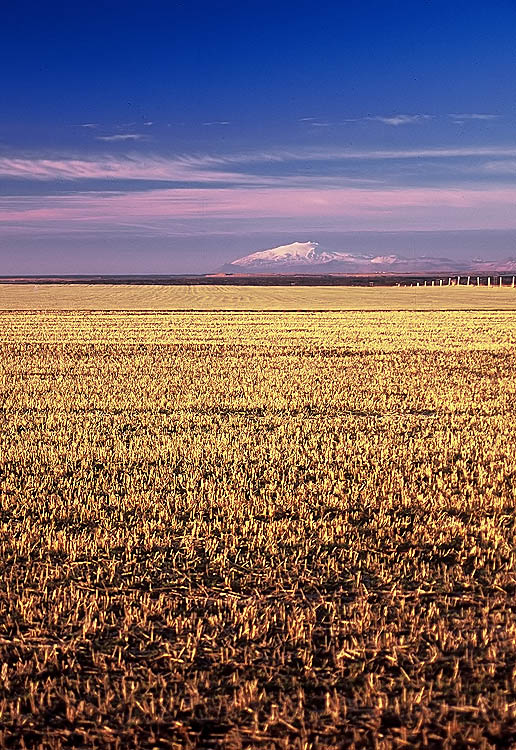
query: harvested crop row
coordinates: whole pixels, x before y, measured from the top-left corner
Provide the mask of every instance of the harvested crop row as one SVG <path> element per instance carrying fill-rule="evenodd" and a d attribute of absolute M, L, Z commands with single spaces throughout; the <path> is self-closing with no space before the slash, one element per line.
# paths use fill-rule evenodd
<path fill-rule="evenodd" d="M 0 665 L 1 748 L 292 748 L 501 748 L 516 742 L 516 490 L 516 367 L 514 312 L 425 314 L 330 313 L 248 314 L 7 313 L 0 316 L 0 393 L 3 408 L 0 441 Z"/>

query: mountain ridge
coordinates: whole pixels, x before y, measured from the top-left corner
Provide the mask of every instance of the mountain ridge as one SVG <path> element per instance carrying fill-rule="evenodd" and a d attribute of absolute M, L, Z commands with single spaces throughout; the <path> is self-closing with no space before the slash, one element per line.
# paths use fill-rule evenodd
<path fill-rule="evenodd" d="M 510 257 L 504 259 L 487 261 L 482 259 L 462 260 L 453 260 L 445 257 L 419 256 L 411 258 L 393 253 L 381 255 L 324 250 L 319 247 L 319 243 L 312 241 L 296 242 L 255 252 L 225 264 L 219 271 L 223 273 L 246 274 L 297 274 L 301 273 L 320 274 L 387 274 L 420 273 L 424 274 L 463 273 L 477 274 L 516 273 L 516 258 Z"/>

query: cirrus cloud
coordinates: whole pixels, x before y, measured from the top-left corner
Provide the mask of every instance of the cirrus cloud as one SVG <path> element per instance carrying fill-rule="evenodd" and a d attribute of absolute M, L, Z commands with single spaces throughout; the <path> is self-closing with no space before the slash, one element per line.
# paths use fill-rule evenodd
<path fill-rule="evenodd" d="M 297 162 L 315 163 L 324 162 L 371 162 L 464 160 L 491 158 L 500 161 L 516 158 L 516 148 L 512 146 L 472 146 L 468 147 L 444 147 L 413 149 L 369 149 L 314 149 L 310 148 L 282 149 L 225 154 L 194 154 L 163 156 L 139 153 L 115 155 L 99 154 L 86 159 L 72 156 L 44 157 L 20 156 L 0 156 L 0 176 L 31 180 L 79 180 L 84 179 L 165 180 L 189 180 L 209 183 L 223 180 L 240 183 L 254 180 L 253 165 L 276 164 L 280 165 Z M 261 182 L 268 180 L 266 175 L 261 175 Z"/>
<path fill-rule="evenodd" d="M 25 229 L 29 223 L 48 222 L 74 224 L 108 223 L 112 225 L 130 220 L 156 220 L 170 222 L 187 218 L 205 219 L 211 217 L 235 219 L 246 218 L 302 218 L 311 217 L 352 222 L 358 219 L 365 219 L 376 228 L 418 224 L 419 228 L 436 229 L 442 224 L 448 225 L 451 221 L 465 228 L 500 226 L 510 228 L 516 227 L 514 208 L 516 201 L 516 188 L 503 188 L 493 190 L 420 188 L 404 189 L 371 189 L 351 188 L 320 190 L 297 188 L 243 188 L 165 189 L 152 191 L 123 193 L 91 193 L 70 195 L 9 197 L 0 199 L 2 221 L 4 225 L 18 225 Z"/>
<path fill-rule="evenodd" d="M 376 121 L 391 126 L 397 126 L 414 124 L 418 124 L 428 120 L 433 119 L 433 115 L 423 114 L 395 114 L 397 115 L 383 116 L 370 116 L 364 119 L 372 121 Z"/>
<path fill-rule="evenodd" d="M 143 140 L 147 137 L 142 134 L 132 133 L 127 133 L 123 134 L 116 134 L 104 136 L 97 136 L 96 140 L 108 142 L 127 141 L 132 141 Z"/>

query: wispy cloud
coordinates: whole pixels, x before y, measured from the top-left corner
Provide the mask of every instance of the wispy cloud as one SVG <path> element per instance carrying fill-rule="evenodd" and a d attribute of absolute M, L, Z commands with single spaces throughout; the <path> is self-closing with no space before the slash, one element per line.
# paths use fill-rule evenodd
<path fill-rule="evenodd" d="M 375 121 L 392 126 L 397 126 L 415 124 L 419 124 L 425 121 L 432 119 L 433 115 L 423 114 L 394 114 L 396 115 L 384 116 L 379 115 L 373 116 L 369 116 L 363 119 L 371 121 Z"/>
<path fill-rule="evenodd" d="M 516 175 L 516 160 L 495 160 L 486 162 L 479 166 L 479 171 L 483 171 L 488 174 L 497 175 L 508 175 L 506 174 Z"/>
<path fill-rule="evenodd" d="M 347 123 L 376 122 L 392 126 L 398 126 L 416 124 L 420 124 L 426 121 L 448 118 L 452 119 L 455 124 L 464 124 L 465 121 L 495 121 L 501 118 L 502 115 L 486 113 L 461 113 L 459 114 L 438 115 L 424 114 L 404 114 L 382 115 L 370 115 L 363 117 L 347 118 L 342 122 Z M 315 118 L 302 118 L 308 120 Z"/>
<path fill-rule="evenodd" d="M 470 162 L 489 160 L 495 162 L 500 172 L 504 161 L 516 159 L 516 147 L 487 146 L 483 147 L 472 147 L 376 150 L 299 148 L 225 154 L 193 154 L 166 156 L 136 153 L 121 155 L 99 154 L 88 159 L 73 157 L 0 157 L 0 176 L 31 180 L 130 180 L 194 182 L 207 185 L 224 182 L 233 184 L 280 185 L 319 181 L 341 185 L 346 181 L 346 174 L 335 175 L 328 174 L 328 163 L 334 169 L 337 164 L 365 162 L 362 179 L 375 178 L 377 174 L 367 174 L 365 164 L 369 162 L 426 162 L 438 165 L 446 163 L 459 174 L 458 165 Z M 304 170 L 306 174 L 298 174 L 297 162 Z M 486 171 L 479 165 L 479 172 Z M 357 179 L 356 173 L 349 177 Z"/>
<path fill-rule="evenodd" d="M 41 185 L 38 195 L 13 195 L 0 198 L 0 214 L 3 230 L 9 233 L 40 232 L 112 231 L 129 223 L 155 226 L 158 233 L 178 231 L 180 222 L 204 223 L 221 220 L 238 223 L 255 221 L 302 222 L 307 218 L 324 226 L 361 229 L 516 228 L 516 188 L 501 179 L 494 185 L 493 175 L 512 174 L 516 164 L 516 147 L 486 146 L 463 146 L 419 149 L 319 149 L 307 147 L 220 154 L 180 154 L 165 156 L 139 153 L 94 155 L 87 159 L 70 156 L 42 157 L 0 157 L 0 175 L 30 182 L 70 181 L 66 193 L 52 193 L 53 186 Z M 404 166 L 411 171 L 414 164 L 431 165 L 444 180 L 437 186 L 414 186 L 392 178 L 403 174 Z M 468 175 L 465 183 L 463 170 L 469 167 L 478 171 L 474 185 Z M 456 184 L 450 185 L 450 174 L 456 176 Z M 352 168 L 347 178 L 345 165 L 349 163 Z M 383 181 L 366 179 L 380 175 Z M 151 189 L 141 189 L 144 181 Z"/>
<path fill-rule="evenodd" d="M 0 157 L 0 176 L 13 177 L 31 180 L 143 180 L 166 181 L 199 181 L 207 183 L 232 180 L 244 181 L 245 175 L 226 171 L 224 158 L 205 156 L 187 156 L 163 157 L 133 154 L 120 156 L 98 155 L 89 159 L 69 158 L 30 158 L 24 157 L 16 158 Z"/>
<path fill-rule="evenodd" d="M 312 117 L 305 117 L 301 118 L 298 118 L 298 122 L 300 122 L 313 127 L 330 127 L 333 123 L 327 120 L 322 118 Z"/>
<path fill-rule="evenodd" d="M 323 190 L 301 189 L 263 189 L 245 188 L 223 189 L 165 189 L 157 191 L 109 194 L 101 193 L 13 198 L 0 198 L 0 212 L 2 223 L 12 230 L 27 231 L 28 225 L 52 227 L 61 231 L 66 227 L 75 229 L 103 225 L 111 227 L 130 223 L 150 224 L 157 222 L 160 226 L 170 228 L 178 221 L 225 219 L 236 221 L 252 219 L 296 219 L 302 221 L 309 217 L 328 222 L 329 227 L 339 221 L 350 228 L 357 227 L 379 229 L 407 228 L 434 229 L 449 227 L 462 228 L 516 228 L 516 217 L 513 210 L 516 199 L 516 188 L 478 190 L 424 188 L 412 189 L 362 189 L 354 188 Z"/>
<path fill-rule="evenodd" d="M 80 127 L 88 129 L 96 129 L 98 126 L 98 124 L 94 123 L 82 123 L 84 124 L 80 124 L 79 128 Z"/>
<path fill-rule="evenodd" d="M 204 122 L 203 125 L 207 127 L 218 126 L 226 126 L 231 124 L 230 121 L 213 121 L 209 122 Z"/>
<path fill-rule="evenodd" d="M 282 149 L 226 155 L 199 157 L 205 163 L 219 164 L 299 161 L 378 160 L 442 159 L 453 158 L 475 158 L 487 156 L 500 157 L 512 157 L 516 155 L 516 146 L 492 146 L 479 146 L 443 147 L 412 149 L 317 149 L 312 148 Z"/>
<path fill-rule="evenodd" d="M 463 113 L 459 114 L 449 114 L 448 116 L 455 121 L 467 121 L 465 120 L 474 121 L 474 120 L 481 121 L 492 121 L 500 119 L 501 115 L 496 114 L 480 113 Z"/>
<path fill-rule="evenodd" d="M 143 134 L 129 133 L 125 133 L 123 134 L 118 134 L 103 136 L 97 136 L 96 139 L 97 140 L 109 142 L 126 141 L 133 141 L 142 140 L 146 138 Z"/>

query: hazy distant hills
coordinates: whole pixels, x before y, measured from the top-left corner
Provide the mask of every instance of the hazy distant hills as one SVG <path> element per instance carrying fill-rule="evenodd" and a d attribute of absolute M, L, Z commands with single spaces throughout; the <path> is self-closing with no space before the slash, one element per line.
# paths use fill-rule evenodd
<path fill-rule="evenodd" d="M 485 275 L 500 273 L 516 274 L 516 258 L 486 261 L 479 259 L 468 261 L 426 256 L 422 256 L 410 258 L 395 254 L 384 255 L 364 254 L 355 254 L 347 252 L 326 251 L 320 248 L 318 242 L 295 242 L 290 244 L 256 252 L 237 259 L 223 266 L 220 272 L 232 274 L 364 274 L 380 273 L 385 274 L 426 274 L 465 273 Z"/>

